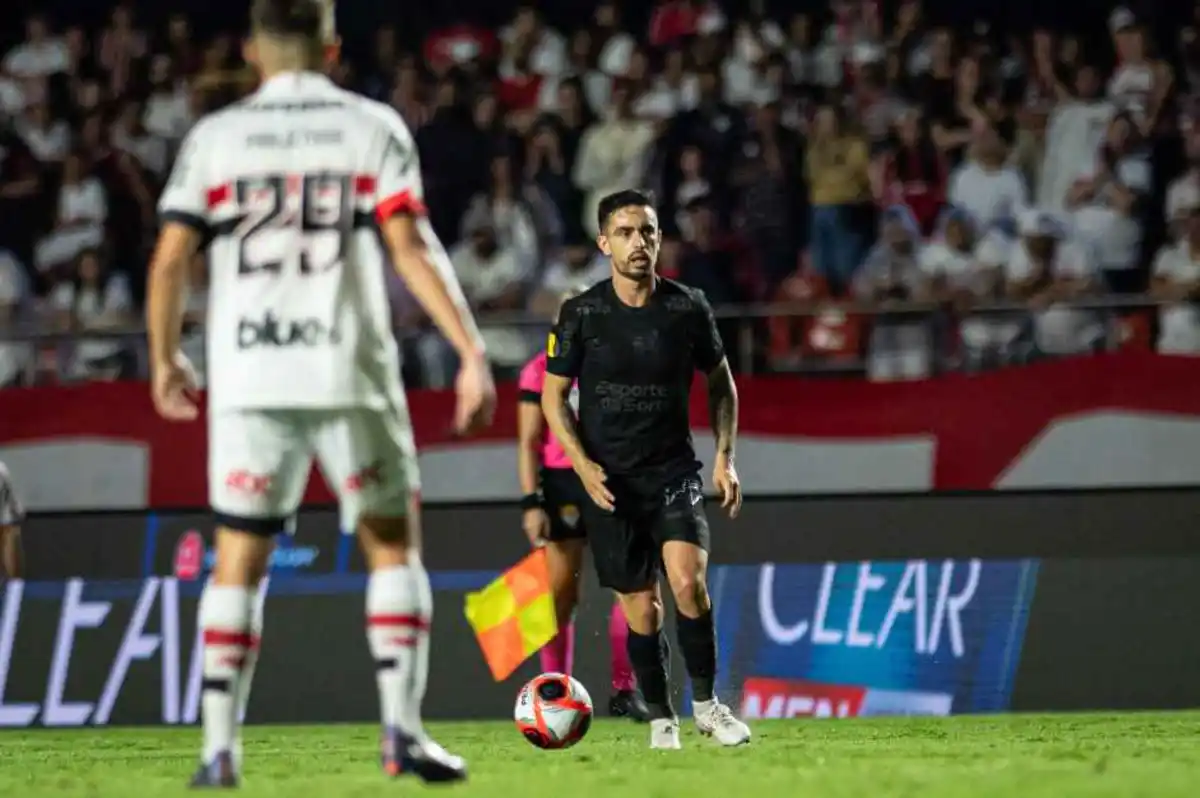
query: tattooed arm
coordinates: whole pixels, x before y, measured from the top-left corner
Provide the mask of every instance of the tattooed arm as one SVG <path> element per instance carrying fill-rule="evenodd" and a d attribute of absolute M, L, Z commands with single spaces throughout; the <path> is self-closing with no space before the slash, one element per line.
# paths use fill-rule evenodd
<path fill-rule="evenodd" d="M 735 453 L 738 425 L 738 397 L 737 388 L 727 359 L 723 358 L 715 369 L 709 372 L 707 376 L 708 398 L 710 422 L 716 441 L 716 453 L 732 461 Z"/>
<path fill-rule="evenodd" d="M 736 386 L 712 309 L 701 292 L 695 292 L 700 313 L 693 344 L 696 366 L 705 373 L 707 378 L 710 421 L 716 440 L 716 454 L 713 473 L 713 486 L 722 497 L 722 507 L 727 509 L 733 518 L 738 514 L 742 501 L 740 481 L 734 465 L 737 433 L 738 399 Z"/>

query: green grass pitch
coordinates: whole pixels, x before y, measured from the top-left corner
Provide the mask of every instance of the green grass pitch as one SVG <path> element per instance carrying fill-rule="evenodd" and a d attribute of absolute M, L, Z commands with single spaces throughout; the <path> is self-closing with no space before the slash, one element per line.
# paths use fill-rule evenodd
<path fill-rule="evenodd" d="M 587 739 L 571 750 L 548 752 L 531 748 L 509 723 L 434 724 L 437 739 L 469 759 L 472 779 L 462 786 L 425 787 L 407 779 L 388 781 L 376 770 L 376 728 L 363 726 L 253 727 L 246 732 L 246 782 L 239 794 L 248 797 L 329 798 L 434 792 L 494 798 L 742 798 L 892 798 L 1068 798 L 1072 796 L 1151 797 L 1200 796 L 1200 713 L 1165 713 L 757 722 L 752 745 L 727 751 L 700 737 L 685 723 L 683 752 L 648 751 L 646 727 L 608 720 L 596 723 Z M 7 731 L 0 734 L 0 796 L 118 798 L 190 794 L 182 787 L 194 768 L 199 733 L 193 729 L 108 729 L 76 731 Z"/>

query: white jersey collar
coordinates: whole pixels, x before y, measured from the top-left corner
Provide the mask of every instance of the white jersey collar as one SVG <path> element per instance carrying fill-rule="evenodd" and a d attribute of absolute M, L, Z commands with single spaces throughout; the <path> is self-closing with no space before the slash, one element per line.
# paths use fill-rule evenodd
<path fill-rule="evenodd" d="M 334 88 L 333 82 L 324 74 L 312 71 L 290 71 L 276 74 L 269 79 L 263 81 L 256 93 L 261 96 L 274 96 L 282 94 L 291 94 L 301 90 L 311 89 Z"/>

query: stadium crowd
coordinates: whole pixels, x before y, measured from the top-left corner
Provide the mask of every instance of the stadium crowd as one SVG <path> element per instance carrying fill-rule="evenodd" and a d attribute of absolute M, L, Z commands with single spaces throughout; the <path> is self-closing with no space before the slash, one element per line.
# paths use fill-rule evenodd
<path fill-rule="evenodd" d="M 710 0 L 664 0 L 644 30 L 625 25 L 620 3 L 598 0 L 589 26 L 553 30 L 533 5 L 521 5 L 500 31 L 466 23 L 430 33 L 419 50 L 405 50 L 395 29 L 382 27 L 366 52 L 349 52 L 333 73 L 339 83 L 396 107 L 416 132 L 430 215 L 472 303 L 501 321 L 486 330 L 499 369 L 515 370 L 538 348 L 544 328 L 519 322 L 517 313 L 545 322 L 563 289 L 606 276 L 607 264 L 592 247 L 597 198 L 619 187 L 648 186 L 660 200 L 664 273 L 703 289 L 717 308 L 769 303 L 808 314 L 725 322 L 724 334 L 743 365 L 784 369 L 865 357 L 866 373 L 878 379 L 919 377 L 940 369 L 1138 344 L 1180 354 L 1200 351 L 1200 103 L 1200 6 L 1175 41 L 1162 41 L 1127 7 L 1113 9 L 1104 33 L 944 27 L 915 0 L 882 6 L 869 0 L 831 0 L 826 13 L 771 17 L 755 2 L 722 5 Z M 71 345 L 0 339 L 0 385 L 20 384 L 52 372 L 73 379 L 112 379 L 138 372 L 137 346 L 96 333 L 136 328 L 159 191 L 180 142 L 199 115 L 234 101 L 255 86 L 232 32 L 201 42 L 183 13 L 154 30 L 122 4 L 94 31 L 33 15 L 0 67 L 0 338 L 31 329 L 75 334 Z M 393 298 L 397 327 L 403 330 L 407 378 L 419 384 L 445 386 L 454 372 L 450 354 L 397 283 Z M 187 348 L 200 360 L 205 267 L 197 260 Z"/>

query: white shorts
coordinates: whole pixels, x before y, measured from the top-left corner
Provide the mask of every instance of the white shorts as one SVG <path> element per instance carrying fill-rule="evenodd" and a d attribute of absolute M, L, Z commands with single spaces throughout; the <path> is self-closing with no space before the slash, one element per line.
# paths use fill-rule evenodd
<path fill-rule="evenodd" d="M 209 500 L 219 526 L 267 535 L 294 530 L 294 516 L 302 501 L 315 456 L 328 485 L 338 498 L 342 531 L 353 534 L 362 515 L 393 517 L 408 515 L 410 497 L 419 491 L 419 474 L 413 432 L 399 414 L 359 408 L 331 410 L 299 409 L 229 409 L 209 413 Z"/>

